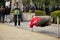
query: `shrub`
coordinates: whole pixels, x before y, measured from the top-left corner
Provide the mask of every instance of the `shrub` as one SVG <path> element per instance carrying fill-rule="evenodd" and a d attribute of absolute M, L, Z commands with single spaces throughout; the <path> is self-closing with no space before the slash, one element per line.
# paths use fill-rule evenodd
<path fill-rule="evenodd" d="M 39 10 L 35 10 L 35 15 L 38 16 L 46 16 L 46 12 L 44 11 Z"/>
<path fill-rule="evenodd" d="M 60 17 L 60 10 L 56 10 L 58 11 L 51 12 L 51 16 L 54 17 L 58 17 L 56 16 Z"/>
<path fill-rule="evenodd" d="M 50 14 L 53 19 L 54 19 L 53 22 L 53 23 L 57 23 L 57 15 L 59 18 L 59 24 L 60 22 L 60 10 L 56 10 L 58 11 L 51 12 L 51 14 Z"/>
<path fill-rule="evenodd" d="M 32 10 L 29 10 L 29 13 L 32 13 Z"/>

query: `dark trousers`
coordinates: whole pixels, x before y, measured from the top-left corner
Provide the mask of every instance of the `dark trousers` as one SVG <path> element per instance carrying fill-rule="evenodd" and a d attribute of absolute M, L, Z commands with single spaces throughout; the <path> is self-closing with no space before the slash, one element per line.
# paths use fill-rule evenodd
<path fill-rule="evenodd" d="M 0 14 L 0 22 L 4 23 L 4 14 Z"/>
<path fill-rule="evenodd" d="M 49 25 L 49 19 L 42 19 L 42 20 L 38 22 L 38 26 L 44 27 Z"/>
<path fill-rule="evenodd" d="M 20 24 L 20 15 L 14 15 L 14 22 L 16 27 L 17 24 L 17 22 L 19 26 Z M 18 19 L 18 20 L 17 21 L 17 19 Z"/>
<path fill-rule="evenodd" d="M 23 21 L 23 17 L 21 16 L 23 16 L 21 12 L 20 17 L 22 23 Z"/>

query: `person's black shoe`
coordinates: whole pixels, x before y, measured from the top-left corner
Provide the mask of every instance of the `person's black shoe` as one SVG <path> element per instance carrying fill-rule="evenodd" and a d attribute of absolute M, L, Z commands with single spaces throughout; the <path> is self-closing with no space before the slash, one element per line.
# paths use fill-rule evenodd
<path fill-rule="evenodd" d="M 20 26 L 20 23 L 17 24 Z"/>
<path fill-rule="evenodd" d="M 17 25 L 20 26 L 20 24 Z"/>

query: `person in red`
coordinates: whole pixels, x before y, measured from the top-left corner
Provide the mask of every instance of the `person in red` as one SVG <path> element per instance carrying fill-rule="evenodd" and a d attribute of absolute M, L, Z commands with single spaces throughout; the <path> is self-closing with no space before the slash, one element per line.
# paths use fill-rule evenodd
<path fill-rule="evenodd" d="M 35 16 L 34 15 L 30 22 L 30 29 L 31 27 L 33 31 L 33 26 L 39 27 L 37 26 L 44 27 L 49 25 L 49 19 L 43 19 L 39 17 Z"/>
<path fill-rule="evenodd" d="M 42 20 L 42 18 L 37 17 L 33 17 L 30 23 L 30 28 L 33 28 L 33 26 L 38 26 L 37 22 Z"/>

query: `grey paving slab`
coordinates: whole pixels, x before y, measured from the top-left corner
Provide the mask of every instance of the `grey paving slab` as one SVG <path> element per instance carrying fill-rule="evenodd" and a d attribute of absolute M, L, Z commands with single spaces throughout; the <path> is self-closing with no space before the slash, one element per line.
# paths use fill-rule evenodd
<path fill-rule="evenodd" d="M 43 33 L 43 34 L 51 35 L 51 36 L 57 36 L 57 31 L 58 29 L 57 29 L 57 25 L 56 24 L 51 24 L 51 25 L 45 27 L 36 27 L 34 26 L 33 31 L 35 31 L 35 32 Z M 21 26 L 14 26 L 14 23 L 12 22 L 12 23 L 6 23 L 8 26 L 11 26 L 11 27 L 14 26 L 14 27 L 18 27 L 18 28 L 26 29 L 26 30 L 30 30 L 30 27 L 29 27 L 29 22 L 21 22 Z M 58 34 L 60 38 L 60 27 L 59 27 L 59 31 L 58 31 L 59 33 Z M 59 26 L 60 26 L 60 25 Z"/>

